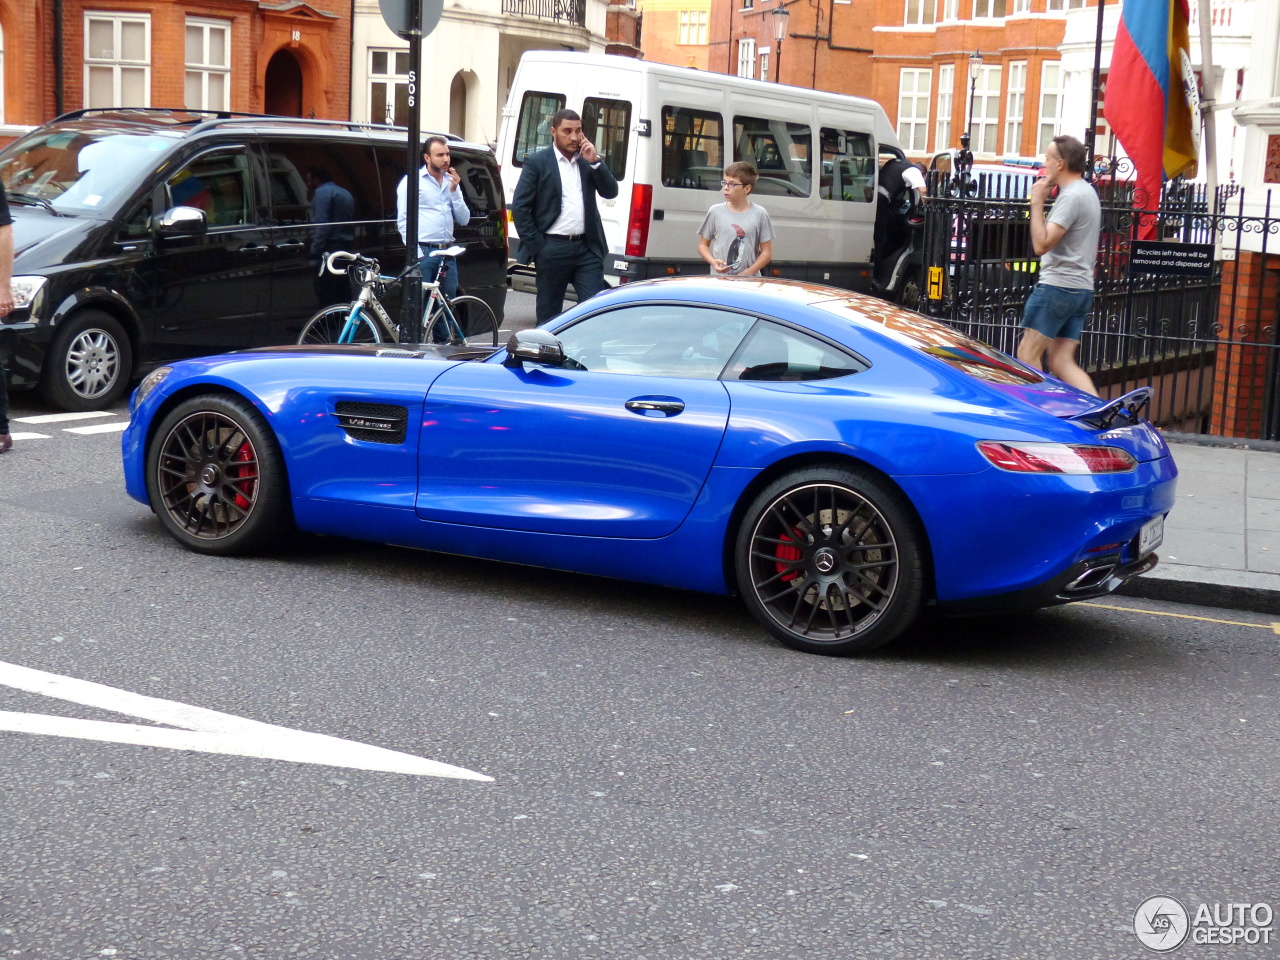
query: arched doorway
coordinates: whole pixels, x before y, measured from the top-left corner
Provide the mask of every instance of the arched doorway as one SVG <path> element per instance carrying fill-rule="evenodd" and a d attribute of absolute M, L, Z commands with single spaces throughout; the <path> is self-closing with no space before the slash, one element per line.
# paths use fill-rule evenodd
<path fill-rule="evenodd" d="M 466 139 L 467 89 L 463 73 L 459 72 L 452 80 L 450 92 L 449 133 Z"/>
<path fill-rule="evenodd" d="M 303 76 L 301 67 L 294 55 L 288 51 L 283 49 L 276 52 L 268 62 L 265 77 L 264 109 L 266 113 L 287 116 L 301 117 L 303 113 Z"/>

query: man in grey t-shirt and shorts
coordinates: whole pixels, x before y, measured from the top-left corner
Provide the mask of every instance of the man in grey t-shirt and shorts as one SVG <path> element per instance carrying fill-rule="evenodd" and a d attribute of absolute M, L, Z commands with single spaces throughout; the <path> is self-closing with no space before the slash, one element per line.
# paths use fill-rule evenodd
<path fill-rule="evenodd" d="M 1086 153 L 1083 144 L 1076 137 L 1056 136 L 1046 151 L 1045 176 L 1035 181 L 1030 198 L 1030 229 L 1035 253 L 1042 258 L 1036 285 L 1027 301 L 1020 326 L 1025 329 L 1017 349 L 1017 359 L 1039 370 L 1047 352 L 1050 373 L 1071 385 L 1096 396 L 1097 391 L 1090 377 L 1075 360 L 1085 320 L 1093 302 L 1095 264 L 1101 225 L 1101 206 L 1093 186 L 1083 178 Z M 1043 211 L 1051 189 L 1056 184 L 1060 190 L 1047 220 Z"/>

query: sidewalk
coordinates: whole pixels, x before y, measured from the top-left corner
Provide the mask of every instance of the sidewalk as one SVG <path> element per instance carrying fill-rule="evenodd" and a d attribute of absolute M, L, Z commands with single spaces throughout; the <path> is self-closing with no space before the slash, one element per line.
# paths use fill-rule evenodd
<path fill-rule="evenodd" d="M 1120 592 L 1132 596 L 1217 607 L 1228 607 L 1280 615 L 1280 449 L 1269 443 L 1250 445 L 1267 449 L 1243 449 L 1227 445 L 1205 445 L 1168 438 L 1179 472 L 1176 505 L 1167 518 L 1163 545 L 1157 551 L 1161 561 L 1153 572 L 1129 582 Z"/>

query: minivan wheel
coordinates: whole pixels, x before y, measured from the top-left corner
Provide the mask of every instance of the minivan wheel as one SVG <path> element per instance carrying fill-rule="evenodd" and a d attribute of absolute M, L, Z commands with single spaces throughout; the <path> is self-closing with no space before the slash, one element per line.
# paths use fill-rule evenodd
<path fill-rule="evenodd" d="M 84 411 L 101 409 L 115 403 L 126 392 L 132 370 L 132 348 L 121 324 L 107 313 L 93 309 L 84 309 L 77 312 L 66 320 L 54 339 L 44 363 L 41 384 L 42 395 L 49 403 L 69 411 Z"/>

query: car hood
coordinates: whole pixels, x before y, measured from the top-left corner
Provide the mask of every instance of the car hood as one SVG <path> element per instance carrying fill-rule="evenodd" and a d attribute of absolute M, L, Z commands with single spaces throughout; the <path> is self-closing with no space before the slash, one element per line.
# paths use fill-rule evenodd
<path fill-rule="evenodd" d="M 10 209 L 13 220 L 14 242 L 15 256 L 20 255 L 29 249 L 55 236 L 84 229 L 83 218 L 52 216 L 42 209 L 11 204 Z"/>
<path fill-rule="evenodd" d="M 1020 384 L 992 383 L 988 385 L 1007 396 L 1011 396 L 1059 419 L 1068 420 L 1093 437 L 1092 441 L 1122 448 L 1141 461 L 1155 460 L 1169 455 L 1168 447 L 1158 430 L 1144 418 L 1135 423 L 1119 419 L 1105 427 L 1080 420 L 1081 416 L 1097 409 L 1108 401 L 1084 393 L 1060 381 L 1047 379 L 1039 384 Z"/>

